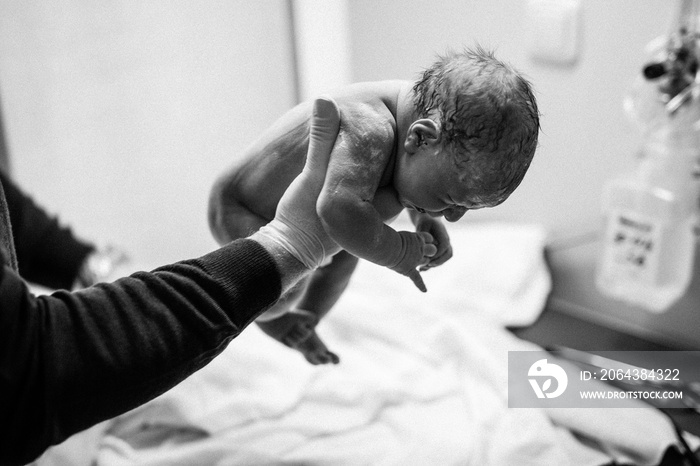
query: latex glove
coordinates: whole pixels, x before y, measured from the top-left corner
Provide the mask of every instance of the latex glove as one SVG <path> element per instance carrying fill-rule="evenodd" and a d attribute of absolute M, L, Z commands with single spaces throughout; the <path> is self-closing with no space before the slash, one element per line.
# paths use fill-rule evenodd
<path fill-rule="evenodd" d="M 427 289 L 417 267 L 427 265 L 431 259 L 437 252 L 437 248 L 433 243 L 433 238 L 431 234 L 426 232 L 419 232 L 415 233 L 404 231 L 398 231 L 401 241 L 401 248 L 397 256 L 397 260 L 389 268 L 410 278 L 413 282 L 422 292 L 426 292 Z"/>
<path fill-rule="evenodd" d="M 433 238 L 433 244 L 437 247 L 437 252 L 430 259 L 428 263 L 420 267 L 421 271 L 429 270 L 429 268 L 435 267 L 441 265 L 453 257 L 453 250 L 450 242 L 450 238 L 444 224 L 437 218 L 433 218 L 426 214 L 420 214 L 414 218 L 414 222 L 417 232 L 426 232 L 431 234 Z"/>
<path fill-rule="evenodd" d="M 316 206 L 325 179 L 328 163 L 340 127 L 340 113 L 334 101 L 328 97 L 321 97 L 315 100 L 310 125 L 309 146 L 305 165 L 302 171 L 286 190 L 277 207 L 275 218 L 267 225 L 260 229 L 259 233 L 276 242 L 295 257 L 307 268 L 312 270 L 318 267 L 325 259 L 339 252 L 341 248 L 329 237 L 322 225 L 318 216 Z"/>

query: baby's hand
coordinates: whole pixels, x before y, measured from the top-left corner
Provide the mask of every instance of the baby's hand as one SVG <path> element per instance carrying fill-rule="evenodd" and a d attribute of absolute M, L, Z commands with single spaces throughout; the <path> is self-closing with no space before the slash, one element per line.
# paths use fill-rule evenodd
<path fill-rule="evenodd" d="M 415 220 L 416 232 L 426 232 L 432 235 L 434 239 L 433 244 L 437 247 L 437 251 L 435 255 L 431 257 L 430 261 L 426 264 L 420 267 L 421 272 L 443 264 L 453 256 L 453 251 L 447 230 L 443 223 L 438 218 L 433 218 L 428 215 L 423 214 Z"/>
<path fill-rule="evenodd" d="M 418 270 L 417 267 L 426 265 L 437 252 L 437 248 L 433 243 L 433 238 L 431 234 L 426 232 L 419 232 L 415 233 L 404 231 L 399 232 L 401 240 L 401 249 L 396 262 L 393 266 L 388 266 L 393 270 L 404 275 L 408 276 L 421 291 L 426 292 L 427 290 Z"/>

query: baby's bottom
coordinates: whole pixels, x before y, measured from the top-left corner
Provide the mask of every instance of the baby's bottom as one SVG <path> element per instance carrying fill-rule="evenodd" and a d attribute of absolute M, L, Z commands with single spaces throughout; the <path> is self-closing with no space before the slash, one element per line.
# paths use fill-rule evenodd
<path fill-rule="evenodd" d="M 345 289 L 358 259 L 343 250 L 334 257 L 330 263 L 319 268 L 308 278 L 304 280 L 288 292 L 273 306 L 255 321 L 265 333 L 284 344 L 301 352 L 308 361 L 313 364 L 339 363 L 339 357 L 330 351 L 319 337 L 315 329 L 321 318 L 326 315 Z M 221 245 L 225 244 L 235 239 L 246 237 L 271 221 L 254 213 L 234 200 L 227 199 L 214 209 L 210 209 L 210 227 L 214 236 Z"/>

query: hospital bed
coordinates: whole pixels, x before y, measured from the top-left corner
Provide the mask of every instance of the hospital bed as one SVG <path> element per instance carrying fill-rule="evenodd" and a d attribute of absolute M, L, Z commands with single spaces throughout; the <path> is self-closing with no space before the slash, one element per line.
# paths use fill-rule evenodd
<path fill-rule="evenodd" d="M 429 293 L 421 294 L 406 277 L 362 261 L 345 294 L 318 328 L 319 334 L 342 359 L 338 366 L 310 366 L 300 355 L 266 336 L 253 324 L 208 366 L 152 402 L 71 438 L 42 457 L 40 465 L 298 465 L 439 465 L 462 464 L 489 465 L 564 465 L 659 464 L 671 445 L 678 444 L 677 434 L 669 419 L 658 410 L 633 407 L 613 410 L 509 408 L 507 388 L 508 351 L 541 350 L 536 332 L 517 336 L 507 328 L 529 328 L 544 315 L 552 287 L 552 278 L 544 254 L 548 234 L 536 224 L 480 223 L 450 229 L 455 255 L 448 263 L 423 274 Z"/>

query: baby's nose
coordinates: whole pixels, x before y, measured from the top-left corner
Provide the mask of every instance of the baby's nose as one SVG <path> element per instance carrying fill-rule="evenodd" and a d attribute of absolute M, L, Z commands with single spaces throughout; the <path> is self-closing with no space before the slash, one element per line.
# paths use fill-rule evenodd
<path fill-rule="evenodd" d="M 449 222 L 456 222 L 464 216 L 468 209 L 463 207 L 455 207 L 447 209 L 443 212 L 445 219 Z"/>

